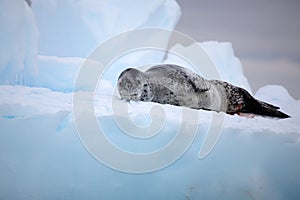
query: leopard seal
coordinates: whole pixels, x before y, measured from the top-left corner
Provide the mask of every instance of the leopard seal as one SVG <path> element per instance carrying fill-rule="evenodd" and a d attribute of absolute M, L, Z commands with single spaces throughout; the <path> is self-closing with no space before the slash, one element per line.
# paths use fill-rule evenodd
<path fill-rule="evenodd" d="M 129 68 L 123 71 L 119 76 L 117 86 L 121 99 L 129 101 L 137 101 L 154 102 L 162 104 L 171 104 L 171 105 L 188 107 L 194 109 L 201 109 L 220 112 L 224 112 L 232 115 L 237 114 L 241 116 L 253 117 L 256 115 L 267 117 L 282 118 L 289 118 L 290 116 L 280 111 L 278 107 L 262 101 L 255 99 L 249 92 L 242 88 L 233 85 L 227 82 L 218 80 L 207 80 L 192 71 L 180 66 L 172 64 L 161 64 L 159 65 L 155 65 L 144 72 L 138 70 L 134 68 Z"/>

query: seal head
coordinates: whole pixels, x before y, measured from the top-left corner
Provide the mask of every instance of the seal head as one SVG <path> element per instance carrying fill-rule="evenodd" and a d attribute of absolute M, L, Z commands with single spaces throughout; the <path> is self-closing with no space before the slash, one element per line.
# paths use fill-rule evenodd
<path fill-rule="evenodd" d="M 136 101 L 151 101 L 151 87 L 148 80 L 149 78 L 142 72 L 136 69 L 132 68 L 128 68 L 121 73 L 118 79 L 118 88 L 121 98 L 126 100 L 129 101 L 131 100 Z"/>

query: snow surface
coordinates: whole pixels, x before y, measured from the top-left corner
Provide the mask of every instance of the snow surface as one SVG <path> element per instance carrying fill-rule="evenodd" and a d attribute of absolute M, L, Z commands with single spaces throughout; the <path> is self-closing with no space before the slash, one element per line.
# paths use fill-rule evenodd
<path fill-rule="evenodd" d="M 213 150 L 206 158 L 199 160 L 198 153 L 210 124 L 212 112 L 184 109 L 191 114 L 196 112 L 199 116 L 196 138 L 188 150 L 174 163 L 166 168 L 152 173 L 140 174 L 132 174 L 120 172 L 107 167 L 96 160 L 88 153 L 78 137 L 72 111 L 74 82 L 86 55 L 101 42 L 117 33 L 139 27 L 151 26 L 169 28 L 173 28 L 179 19 L 180 9 L 176 2 L 171 0 L 141 1 L 129 1 L 130 8 L 125 5 L 123 1 L 82 1 L 34 0 L 32 6 L 33 12 L 23 0 L 0 0 L 0 43 L 0 163 L 0 199 L 299 199 L 300 170 L 300 127 L 299 123 L 300 113 L 300 101 L 292 98 L 286 89 L 281 86 L 271 85 L 261 88 L 254 96 L 259 99 L 280 106 L 282 110 L 293 117 L 289 119 L 280 120 L 258 117 L 250 119 L 226 115 L 221 137 Z M 147 140 L 134 139 L 123 133 L 116 125 L 112 105 L 113 93 L 119 73 L 132 64 L 136 66 L 158 62 L 162 62 L 161 52 L 151 53 L 145 63 L 143 52 L 138 52 L 132 56 L 121 58 L 108 69 L 101 80 L 95 93 L 94 109 L 98 122 L 114 144 L 128 151 L 139 152 L 149 152 L 160 148 L 175 137 L 179 124 L 187 122 L 179 117 L 183 110 L 177 106 L 163 105 L 166 117 L 157 116 L 159 120 L 165 120 L 165 125 L 160 134 Z M 245 88 L 251 92 L 251 88 L 243 72 L 242 65 L 236 57 L 230 43 L 202 42 L 202 46 L 215 64 L 222 79 Z M 156 103 L 132 102 L 128 103 L 117 100 L 120 105 L 128 104 L 130 118 L 137 126 L 144 127 L 151 123 L 150 110 Z M 190 68 L 187 63 L 175 56 L 170 54 L 164 62 L 182 64 Z M 40 36 L 38 45 L 38 32 Z"/>

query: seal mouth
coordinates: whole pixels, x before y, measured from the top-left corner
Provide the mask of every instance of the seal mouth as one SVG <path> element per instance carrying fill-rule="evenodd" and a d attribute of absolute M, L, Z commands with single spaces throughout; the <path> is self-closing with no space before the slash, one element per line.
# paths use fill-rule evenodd
<path fill-rule="evenodd" d="M 140 85 L 136 83 L 131 81 L 132 80 L 124 79 L 120 79 L 118 85 L 118 89 L 122 100 L 123 99 L 124 99 L 128 101 L 132 100 L 137 101 L 135 100 L 140 100 L 141 94 L 139 86 Z"/>
<path fill-rule="evenodd" d="M 121 93 L 121 98 L 127 100 L 128 101 L 132 100 L 135 101 L 139 100 L 141 95 L 140 95 L 137 93 L 132 93 L 134 94 L 130 93 L 132 94 L 124 94 L 122 95 Z"/>
<path fill-rule="evenodd" d="M 131 100 L 135 101 L 140 100 L 140 95 L 138 93 L 134 93 L 134 94 L 125 95 L 127 94 L 123 95 L 125 94 L 122 95 L 121 93 L 121 99 L 123 99 L 127 101 L 131 101 Z"/>

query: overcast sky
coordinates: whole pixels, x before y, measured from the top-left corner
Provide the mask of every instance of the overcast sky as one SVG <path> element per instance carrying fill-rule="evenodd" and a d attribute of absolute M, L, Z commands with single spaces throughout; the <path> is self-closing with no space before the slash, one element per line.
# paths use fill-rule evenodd
<path fill-rule="evenodd" d="M 269 84 L 277 84 L 284 85 L 294 98 L 300 99 L 300 4 L 300 0 L 218 0 L 176 0 L 181 7 L 182 16 L 175 30 L 183 32 L 200 42 L 210 40 L 227 41 L 232 43 L 236 56 L 240 59 L 244 68 L 244 72 L 247 77 L 254 92 L 260 87 Z"/>

